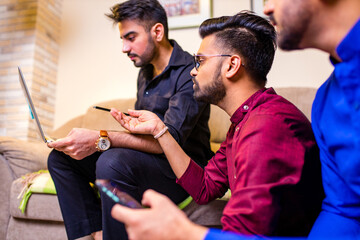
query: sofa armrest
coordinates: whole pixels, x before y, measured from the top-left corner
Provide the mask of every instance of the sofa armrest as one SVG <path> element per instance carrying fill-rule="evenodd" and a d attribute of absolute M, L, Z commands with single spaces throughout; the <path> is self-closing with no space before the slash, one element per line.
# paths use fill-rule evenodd
<path fill-rule="evenodd" d="M 278 95 L 279 95 L 285 98 L 289 101 L 293 103 L 298 109 L 302 111 L 307 118 L 311 121 L 311 114 L 312 104 L 316 94 L 317 90 L 316 88 L 306 87 L 281 87 L 275 89 Z"/>
<path fill-rule="evenodd" d="M 36 171 L 47 168 L 47 159 L 49 154 L 51 150 L 46 144 L 42 142 L 28 141 L 19 140 L 14 138 L 0 136 L 0 155 L 2 155 L 5 160 L 12 175 L 14 179 L 18 178 L 27 173 Z M 5 171 L 5 169 L 1 169 L 1 171 Z"/>

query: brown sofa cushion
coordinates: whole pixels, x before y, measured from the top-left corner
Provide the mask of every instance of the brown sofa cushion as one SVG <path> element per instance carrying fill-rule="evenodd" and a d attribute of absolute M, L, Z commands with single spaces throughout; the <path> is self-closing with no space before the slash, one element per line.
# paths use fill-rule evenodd
<path fill-rule="evenodd" d="M 10 197 L 10 213 L 13 217 L 26 219 L 30 219 L 52 221 L 57 221 L 61 222 L 63 221 L 57 197 L 57 195 L 49 194 L 45 194 L 35 193 L 30 196 L 25 212 L 26 213 L 22 213 L 20 209 L 18 208 L 20 204 L 21 198 L 17 199 L 20 193 L 24 186 L 23 182 L 21 178 L 19 178 L 12 183 Z"/>
<path fill-rule="evenodd" d="M 211 143 L 216 143 L 220 145 L 216 148 L 218 148 L 223 141 L 225 140 L 226 134 L 229 128 L 231 123 L 230 121 L 230 117 L 225 111 L 214 105 L 211 105 L 211 109 L 209 122 L 209 126 L 211 134 L 210 139 Z M 212 150 L 214 146 L 212 146 Z"/>
<path fill-rule="evenodd" d="M 312 103 L 315 97 L 317 90 L 318 89 L 306 87 L 288 87 L 286 88 L 277 88 L 274 90 L 278 93 L 277 94 L 282 96 L 294 104 L 297 108 L 301 110 L 308 119 L 311 120 L 311 113 Z"/>
<path fill-rule="evenodd" d="M 13 175 L 14 179 L 18 178 L 30 172 L 38 171 L 40 169 L 47 169 L 47 159 L 51 149 L 47 147 L 46 143 L 40 142 L 28 141 L 24 141 L 9 137 L 0 137 L 0 153 L 8 162 Z"/>
<path fill-rule="evenodd" d="M 32 220 L 30 221 L 25 219 L 11 218 L 9 223 L 7 235 L 6 239 L 13 240 L 62 240 L 67 239 L 65 228 L 63 222 L 45 221 Z M 92 238 L 87 238 L 88 240 L 90 239 L 92 240 Z"/>

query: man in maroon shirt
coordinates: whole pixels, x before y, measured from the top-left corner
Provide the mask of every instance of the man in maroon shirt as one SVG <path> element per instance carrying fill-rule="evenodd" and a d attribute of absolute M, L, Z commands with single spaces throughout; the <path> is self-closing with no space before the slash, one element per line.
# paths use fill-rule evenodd
<path fill-rule="evenodd" d="M 199 100 L 218 105 L 231 116 L 231 125 L 226 139 L 204 170 L 188 157 L 168 132 L 164 123 L 153 113 L 146 111 L 129 111 L 130 118 L 113 108 L 111 114 L 127 129 L 133 133 L 151 134 L 158 140 L 178 179 L 177 181 L 193 198 L 198 204 L 205 204 L 224 195 L 229 187 L 231 191 L 231 197 L 224 210 L 222 219 L 223 229 L 249 235 L 286 236 L 307 236 L 320 210 L 323 196 L 317 147 L 312 132 L 310 122 L 294 105 L 276 94 L 272 88 L 265 89 L 266 77 L 271 67 L 276 47 L 276 36 L 274 28 L 269 22 L 262 18 L 247 12 L 243 12 L 231 17 L 223 17 L 206 20 L 200 27 L 200 34 L 203 39 L 197 55 L 195 55 L 195 67 L 192 71 L 194 86 L 194 97 Z M 114 212 L 114 216 L 128 224 L 127 220 Z"/>

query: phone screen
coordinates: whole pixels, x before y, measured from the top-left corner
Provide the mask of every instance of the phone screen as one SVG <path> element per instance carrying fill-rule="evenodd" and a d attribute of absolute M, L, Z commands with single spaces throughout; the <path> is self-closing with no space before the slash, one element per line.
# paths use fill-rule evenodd
<path fill-rule="evenodd" d="M 95 182 L 99 189 L 101 191 L 115 202 L 127 207 L 132 208 L 142 208 L 141 204 L 136 200 L 133 198 L 128 194 L 122 191 L 117 187 L 115 183 L 105 179 L 97 179 Z"/>

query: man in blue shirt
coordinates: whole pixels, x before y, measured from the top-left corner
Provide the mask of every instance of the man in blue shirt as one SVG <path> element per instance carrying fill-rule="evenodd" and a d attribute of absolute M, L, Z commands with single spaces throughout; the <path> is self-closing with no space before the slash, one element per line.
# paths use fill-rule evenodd
<path fill-rule="evenodd" d="M 360 239 L 360 93 L 360 0 L 337 0 L 331 1 L 309 0 L 296 1 L 284 0 L 269 0 L 264 10 L 278 30 L 278 45 L 285 50 L 291 50 L 309 48 L 317 48 L 330 54 L 330 59 L 335 69 L 326 82 L 319 89 L 313 104 L 312 115 L 312 124 L 315 137 L 319 146 L 324 189 L 326 196 L 323 202 L 322 210 L 309 236 L 310 240 L 321 238 L 326 239 L 337 238 Z"/>
<path fill-rule="evenodd" d="M 276 26 L 279 34 L 278 45 L 285 50 L 290 50 L 310 48 L 317 48 L 330 54 L 330 58 L 335 68 L 334 72 L 320 88 L 314 101 L 312 119 L 314 133 L 319 146 L 322 165 L 322 176 L 326 197 L 323 202 L 322 210 L 309 236 L 310 239 L 360 239 L 360 98 L 360 0 L 334 0 L 330 1 L 320 0 L 268 0 L 264 11 Z M 162 211 L 172 212 L 176 219 L 159 219 L 162 228 L 169 230 L 173 222 L 177 231 L 172 231 L 175 237 L 180 228 L 184 236 L 191 236 L 191 239 L 245 239 L 245 237 L 207 229 L 190 223 L 187 219 L 173 208 L 165 204 L 166 200 L 162 199 L 161 210 L 154 204 L 154 199 L 161 197 L 152 192 L 147 192 L 144 196 L 143 203 L 150 205 L 152 209 L 142 215 L 142 219 L 158 214 Z M 125 220 L 129 231 L 133 233 L 134 239 L 141 239 L 141 233 L 147 232 L 148 236 L 157 232 L 146 228 L 139 217 L 140 213 L 131 220 Z M 123 220 L 128 210 L 117 205 L 113 210 L 113 216 Z M 175 239 L 184 239 L 180 235 Z M 167 239 L 160 237 L 156 239 Z"/>

